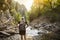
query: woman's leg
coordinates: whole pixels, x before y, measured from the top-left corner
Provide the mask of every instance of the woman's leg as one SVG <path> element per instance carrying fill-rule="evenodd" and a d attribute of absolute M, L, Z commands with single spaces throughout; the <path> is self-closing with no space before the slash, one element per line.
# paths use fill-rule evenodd
<path fill-rule="evenodd" d="M 26 40 L 26 35 L 24 35 L 24 40 Z"/>
<path fill-rule="evenodd" d="M 23 35 L 21 35 L 21 40 L 23 40 Z"/>

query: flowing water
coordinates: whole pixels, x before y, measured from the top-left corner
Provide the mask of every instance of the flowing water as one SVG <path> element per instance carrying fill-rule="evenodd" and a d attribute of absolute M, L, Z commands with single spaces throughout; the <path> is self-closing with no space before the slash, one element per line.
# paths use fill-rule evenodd
<path fill-rule="evenodd" d="M 38 32 L 40 32 L 36 29 L 32 29 L 32 27 L 30 26 L 26 28 L 26 34 L 29 36 L 34 36 L 38 35 Z"/>

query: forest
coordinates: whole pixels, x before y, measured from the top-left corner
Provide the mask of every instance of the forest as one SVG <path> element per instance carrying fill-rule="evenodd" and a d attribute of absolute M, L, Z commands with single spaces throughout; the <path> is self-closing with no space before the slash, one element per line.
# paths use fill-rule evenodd
<path fill-rule="evenodd" d="M 35 39 L 34 40 L 60 40 L 60 0 L 33 0 L 33 3 L 31 2 L 31 4 L 29 4 L 30 0 L 28 1 L 27 0 L 24 0 L 24 1 L 22 0 L 22 1 L 18 2 L 20 0 L 16 1 L 16 0 L 0 0 L 0 38 L 1 40 L 21 40 L 17 38 L 17 39 L 15 39 L 17 36 L 20 36 L 18 35 L 18 28 L 17 26 L 19 21 L 21 21 L 22 18 L 23 16 L 25 18 L 25 21 L 27 21 L 28 25 L 30 25 L 28 27 L 31 26 L 32 27 L 32 30 L 36 29 L 39 30 L 38 34 L 39 34 L 39 37 Z M 42 29 L 44 32 L 42 32 L 42 36 L 40 35 L 41 32 L 40 31 Z M 29 9 L 27 9 L 29 7 L 29 5 L 31 5 L 30 10 Z M 21 5 L 20 2 L 24 2 Z M 7 38 L 6 36 L 10 36 Z M 26 1 L 28 2 L 25 4 Z M 33 40 L 32 38 L 30 40 Z M 3 37 L 2 39 L 1 37 Z M 11 39 L 8 38 L 11 38 Z M 47 31 L 45 32 L 45 31 Z M 14 35 L 16 35 L 14 36 Z M 5 38 L 6 37 L 6 39 Z M 25 2 L 24 1 L 25 1 Z M 33 32 L 34 33 L 34 32 Z M 14 34 L 14 35 L 13 35 Z M 12 35 L 13 35 L 13 36 Z M 16 36 L 16 37 L 15 36 Z M 41 37 L 40 37 L 41 36 Z M 14 38 L 13 37 L 14 37 Z M 34 37 L 35 38 L 35 37 Z M 28 40 L 28 39 L 27 40 Z"/>

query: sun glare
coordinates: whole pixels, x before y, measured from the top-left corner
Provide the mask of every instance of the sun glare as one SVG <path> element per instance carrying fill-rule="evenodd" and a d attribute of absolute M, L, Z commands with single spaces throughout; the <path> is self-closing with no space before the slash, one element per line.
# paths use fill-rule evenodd
<path fill-rule="evenodd" d="M 21 4 L 24 4 L 27 10 L 27 11 L 31 10 L 31 7 L 33 3 L 33 0 L 14 0 Z"/>

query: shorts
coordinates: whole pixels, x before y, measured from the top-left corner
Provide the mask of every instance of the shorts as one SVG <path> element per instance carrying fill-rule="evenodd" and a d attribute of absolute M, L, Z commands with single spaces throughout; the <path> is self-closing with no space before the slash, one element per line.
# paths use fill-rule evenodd
<path fill-rule="evenodd" d="M 24 30 L 22 30 L 20 31 L 19 32 L 20 35 L 25 35 L 26 33 L 26 31 Z"/>

